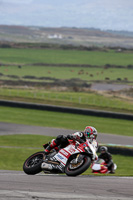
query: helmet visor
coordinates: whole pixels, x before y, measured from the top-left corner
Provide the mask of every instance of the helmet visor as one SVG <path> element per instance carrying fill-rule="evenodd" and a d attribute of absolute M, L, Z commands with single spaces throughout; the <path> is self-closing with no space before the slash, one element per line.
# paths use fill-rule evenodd
<path fill-rule="evenodd" d="M 89 137 L 90 137 L 90 134 L 87 130 L 86 132 L 86 136 Z"/>

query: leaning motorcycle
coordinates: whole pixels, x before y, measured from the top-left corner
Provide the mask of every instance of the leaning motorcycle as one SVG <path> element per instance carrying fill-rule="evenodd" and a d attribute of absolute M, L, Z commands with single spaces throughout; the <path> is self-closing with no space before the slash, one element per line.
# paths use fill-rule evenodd
<path fill-rule="evenodd" d="M 45 155 L 45 152 L 43 151 L 38 152 L 32 155 L 28 158 L 26 160 L 23 165 L 23 169 L 26 174 L 30 175 L 34 175 L 41 172 L 55 174 L 64 173 L 68 176 L 76 176 L 81 174 L 87 170 L 95 159 L 97 155 L 95 150 L 93 146 L 90 143 L 88 139 L 87 141 L 83 143 L 79 143 L 78 141 L 74 140 L 70 141 L 69 145 L 64 148 L 60 149 L 57 153 L 55 150 L 50 152 L 48 155 Z M 45 147 L 47 146 L 46 144 Z"/>

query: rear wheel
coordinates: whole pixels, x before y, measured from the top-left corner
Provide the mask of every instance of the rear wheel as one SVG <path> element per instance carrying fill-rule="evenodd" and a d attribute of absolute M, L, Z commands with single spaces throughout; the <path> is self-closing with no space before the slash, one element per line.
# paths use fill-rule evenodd
<path fill-rule="evenodd" d="M 26 174 L 33 175 L 38 173 L 42 171 L 41 166 L 43 160 L 45 156 L 45 154 L 42 150 L 42 152 L 38 152 L 32 155 L 28 158 L 26 160 L 23 165 L 23 170 Z"/>
<path fill-rule="evenodd" d="M 84 156 L 82 160 L 78 163 L 74 164 L 76 163 L 72 163 L 74 162 L 72 161 L 76 159 L 74 158 L 72 156 L 66 165 L 65 169 L 65 173 L 69 176 L 76 176 L 81 174 L 88 169 L 91 164 L 91 160 L 90 157 L 86 156 Z"/>

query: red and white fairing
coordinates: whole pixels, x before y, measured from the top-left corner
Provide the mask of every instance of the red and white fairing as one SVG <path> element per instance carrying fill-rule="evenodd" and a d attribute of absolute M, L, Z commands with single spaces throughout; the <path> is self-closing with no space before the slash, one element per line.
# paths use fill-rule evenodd
<path fill-rule="evenodd" d="M 60 150 L 54 157 L 55 158 L 61 163 L 62 163 L 63 166 L 65 166 L 67 162 L 69 157 L 73 154 L 77 154 L 80 153 L 85 152 L 84 147 L 85 147 L 89 146 L 91 149 L 93 153 L 93 158 L 95 161 L 96 157 L 97 157 L 95 148 L 92 146 L 93 145 L 89 143 L 89 140 L 87 140 L 84 144 L 80 144 L 80 143 L 76 141 L 77 142 L 73 142 L 66 147 Z M 75 148 L 75 145 L 78 144 L 77 148 Z"/>

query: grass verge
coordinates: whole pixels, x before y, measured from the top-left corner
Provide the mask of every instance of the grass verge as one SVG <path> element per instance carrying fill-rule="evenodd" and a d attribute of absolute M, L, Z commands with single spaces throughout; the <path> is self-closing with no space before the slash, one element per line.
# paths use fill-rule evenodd
<path fill-rule="evenodd" d="M 0 98 L 10 100 L 35 102 L 45 104 L 59 105 L 76 107 L 85 108 L 90 108 L 113 111 L 133 113 L 133 103 L 131 100 L 123 99 L 117 96 L 118 97 L 112 96 L 107 96 L 93 92 L 86 93 L 84 92 L 65 92 L 45 91 L 41 89 L 40 90 L 34 89 L 36 90 L 30 89 L 15 89 L 1 88 L 0 91 Z"/>

